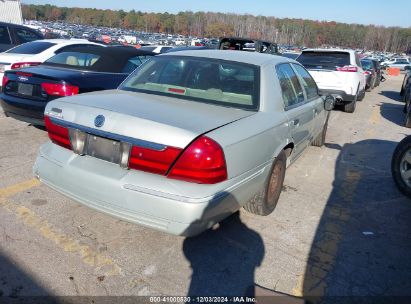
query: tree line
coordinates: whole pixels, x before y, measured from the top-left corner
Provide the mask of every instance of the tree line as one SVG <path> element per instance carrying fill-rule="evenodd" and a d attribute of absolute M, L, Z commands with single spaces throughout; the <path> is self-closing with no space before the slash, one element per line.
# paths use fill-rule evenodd
<path fill-rule="evenodd" d="M 149 13 L 132 10 L 128 12 L 121 10 L 108 10 L 85 8 L 75 8 L 59 7 L 51 5 L 22 5 L 23 18 L 32 20 L 49 21 L 61 21 L 71 23 L 130 29 L 138 31 L 168 33 L 202 37 L 219 37 L 226 36 L 249 37 L 255 39 L 263 39 L 276 42 L 280 44 L 312 47 L 327 46 L 339 46 L 369 50 L 396 52 L 411 51 L 411 28 L 391 27 L 372 25 L 350 24 L 336 22 L 257 16 L 246 14 L 242 15 L 230 13 L 198 12 L 185 11 L 176 14 L 162 13 Z"/>

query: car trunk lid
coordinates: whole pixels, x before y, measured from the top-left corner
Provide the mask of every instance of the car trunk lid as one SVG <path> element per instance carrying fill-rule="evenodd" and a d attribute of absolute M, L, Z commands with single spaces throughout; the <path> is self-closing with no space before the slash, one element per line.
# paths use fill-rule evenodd
<path fill-rule="evenodd" d="M 208 104 L 175 98 L 143 93 L 136 93 L 118 90 L 89 93 L 71 97 L 55 100 L 46 107 L 46 114 L 54 116 L 65 122 L 84 129 L 89 133 L 109 137 L 113 135 L 122 137 L 126 139 L 136 139 L 146 144 L 161 145 L 179 148 L 184 148 L 197 137 L 210 131 L 245 117 L 255 114 L 256 112 Z M 104 123 L 100 127 L 96 126 L 96 116 L 104 116 Z"/>

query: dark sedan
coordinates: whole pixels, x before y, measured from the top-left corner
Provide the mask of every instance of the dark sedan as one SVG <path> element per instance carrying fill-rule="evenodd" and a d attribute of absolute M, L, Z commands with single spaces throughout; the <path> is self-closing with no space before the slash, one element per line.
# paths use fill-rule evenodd
<path fill-rule="evenodd" d="M 69 96 L 87 92 L 114 89 L 133 71 L 145 61 L 155 54 L 128 47 L 108 47 L 88 46 L 86 47 L 70 47 L 52 57 L 43 64 L 35 67 L 26 68 L 6 72 L 2 82 L 3 91 L 0 97 L 1 105 L 6 115 L 35 125 L 44 125 L 43 115 L 46 104 L 51 100 L 65 96 Z"/>
<path fill-rule="evenodd" d="M 372 61 L 368 59 L 362 59 L 361 62 L 361 64 L 363 68 L 366 79 L 366 91 L 370 91 L 376 86 L 377 76 L 377 72 Z"/>

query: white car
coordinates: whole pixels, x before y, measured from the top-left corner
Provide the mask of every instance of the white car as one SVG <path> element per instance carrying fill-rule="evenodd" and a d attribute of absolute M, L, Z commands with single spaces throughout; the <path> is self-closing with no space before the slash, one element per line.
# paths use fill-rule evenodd
<path fill-rule="evenodd" d="M 3 76 L 5 71 L 10 70 L 39 65 L 56 54 L 56 52 L 67 46 L 77 45 L 81 46 L 88 45 L 102 45 L 82 39 L 72 39 L 68 40 L 64 39 L 44 39 L 46 40 L 41 40 L 25 43 L 15 47 L 3 53 L 0 53 L 0 83 L 2 83 Z"/>
<path fill-rule="evenodd" d="M 174 40 L 174 44 L 177 46 L 181 46 L 186 45 L 186 40 L 183 38 L 177 38 Z"/>
<path fill-rule="evenodd" d="M 395 58 L 388 61 L 381 63 L 382 66 L 387 67 L 400 68 L 400 70 L 405 70 L 405 67 L 411 65 L 408 58 Z"/>
<path fill-rule="evenodd" d="M 354 50 L 334 49 L 305 49 L 302 53 L 296 60 L 305 66 L 315 80 L 322 94 L 332 94 L 336 99 L 336 104 L 343 105 L 345 112 L 351 113 L 355 112 L 356 102 L 364 98 L 366 89 L 366 80 L 363 68 L 362 68 L 358 54 Z"/>
<path fill-rule="evenodd" d="M 164 53 L 172 49 L 173 47 L 174 46 L 169 46 L 155 45 L 152 45 L 148 46 L 144 46 L 140 48 L 142 50 L 149 51 L 157 54 Z"/>

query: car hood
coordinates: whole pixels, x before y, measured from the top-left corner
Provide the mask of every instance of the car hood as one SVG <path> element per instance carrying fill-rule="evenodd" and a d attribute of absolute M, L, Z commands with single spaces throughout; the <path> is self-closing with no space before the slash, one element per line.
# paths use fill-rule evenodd
<path fill-rule="evenodd" d="M 94 126 L 94 120 L 97 115 L 105 115 L 105 124 L 98 130 L 170 146 L 184 148 L 198 136 L 237 120 L 247 117 L 257 112 L 207 104 L 198 102 L 150 94 L 130 92 L 119 90 L 109 90 L 84 94 L 55 100 L 49 103 L 46 108 L 46 113 L 54 109 L 61 110 L 62 120 L 90 128 L 98 129 Z"/>

